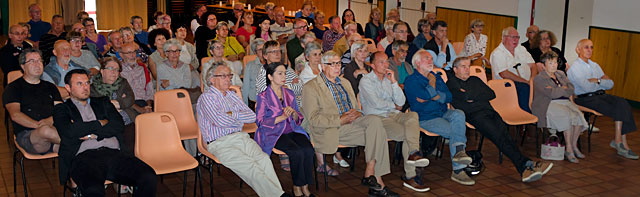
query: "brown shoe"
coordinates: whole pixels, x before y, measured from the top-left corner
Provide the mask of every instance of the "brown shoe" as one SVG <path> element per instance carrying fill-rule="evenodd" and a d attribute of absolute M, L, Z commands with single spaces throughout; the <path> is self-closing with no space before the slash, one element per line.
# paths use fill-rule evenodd
<path fill-rule="evenodd" d="M 425 167 L 429 165 L 429 161 L 428 159 L 421 156 L 419 152 L 415 152 L 409 156 L 407 161 L 406 163 L 410 165 L 414 165 L 416 167 Z"/>
<path fill-rule="evenodd" d="M 408 179 L 406 177 L 402 176 L 401 178 L 403 181 L 404 182 L 403 185 L 408 188 L 418 192 L 426 192 L 430 190 L 430 188 L 423 184 L 419 176 L 416 176 L 412 178 Z"/>
<path fill-rule="evenodd" d="M 544 175 L 549 172 L 552 167 L 553 167 L 553 163 L 549 162 L 537 161 L 534 165 L 533 170 L 539 172 L 543 175 Z"/>
<path fill-rule="evenodd" d="M 542 178 L 542 173 L 534 170 L 528 167 L 527 167 L 522 174 L 522 182 L 526 183 L 536 181 Z"/>

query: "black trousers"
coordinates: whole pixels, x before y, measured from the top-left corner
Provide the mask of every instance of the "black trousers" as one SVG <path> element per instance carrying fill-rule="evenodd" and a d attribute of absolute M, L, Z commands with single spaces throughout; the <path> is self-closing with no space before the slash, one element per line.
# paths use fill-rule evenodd
<path fill-rule="evenodd" d="M 508 132 L 508 128 L 498 113 L 493 110 L 482 110 L 471 114 L 467 114 L 466 119 L 473 126 L 484 136 L 494 143 L 501 152 L 510 159 L 520 174 L 524 171 L 526 162 L 532 160 L 522 154 Z"/>
<path fill-rule="evenodd" d="M 313 171 L 315 152 L 309 140 L 305 135 L 297 133 L 289 133 L 281 135 L 274 147 L 284 152 L 288 155 L 290 162 L 290 167 L 294 186 L 301 186 L 308 185 L 313 183 Z"/>
<path fill-rule="evenodd" d="M 575 103 L 582 106 L 592 109 L 606 116 L 611 117 L 615 121 L 622 121 L 622 129 L 621 131 L 622 135 L 629 133 L 633 131 L 637 130 L 631 108 L 628 102 L 624 99 L 620 97 L 607 94 L 600 95 L 596 95 L 588 97 L 576 98 Z"/>
<path fill-rule="evenodd" d="M 527 112 L 531 113 L 531 110 L 529 106 L 530 91 L 530 87 L 528 83 L 516 82 L 514 81 L 516 88 L 518 99 L 518 101 L 520 108 Z"/>
<path fill-rule="evenodd" d="M 113 149 L 105 148 L 99 148 L 85 151 L 76 156 L 72 162 L 70 173 L 72 179 L 73 179 L 84 196 L 105 196 L 105 191 L 104 184 L 105 180 L 109 180 L 115 183 L 131 186 L 136 186 L 134 196 L 156 196 L 157 188 L 157 177 L 155 171 L 148 165 L 130 153 Z"/>

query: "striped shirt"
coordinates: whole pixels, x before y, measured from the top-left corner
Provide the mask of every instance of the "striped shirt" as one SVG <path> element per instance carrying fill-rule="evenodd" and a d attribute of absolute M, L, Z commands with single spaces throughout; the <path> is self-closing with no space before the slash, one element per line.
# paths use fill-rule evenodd
<path fill-rule="evenodd" d="M 301 106 L 302 98 L 302 92 L 303 84 L 304 84 L 302 80 L 298 80 L 298 83 L 293 83 L 293 79 L 299 78 L 295 71 L 289 66 L 287 66 L 286 75 L 285 85 L 294 92 L 298 106 Z M 266 83 L 266 73 L 265 66 L 264 65 L 260 67 L 260 70 L 256 79 L 256 94 L 260 94 L 261 92 L 265 91 L 267 86 Z"/>
<path fill-rule="evenodd" d="M 353 108 L 351 101 L 344 87 L 341 83 L 340 77 L 336 77 L 336 82 L 334 83 L 328 80 L 326 76 L 321 71 L 320 76 L 322 77 L 330 91 L 337 105 L 339 114 L 341 115 L 346 112 Z"/>
<path fill-rule="evenodd" d="M 219 138 L 233 133 L 242 131 L 243 125 L 246 123 L 254 123 L 256 120 L 256 114 L 244 104 L 241 98 L 238 97 L 235 92 L 228 90 L 224 96 L 220 91 L 213 87 L 206 90 L 199 98 L 197 104 L 197 116 L 199 127 L 206 143 L 211 142 Z"/>

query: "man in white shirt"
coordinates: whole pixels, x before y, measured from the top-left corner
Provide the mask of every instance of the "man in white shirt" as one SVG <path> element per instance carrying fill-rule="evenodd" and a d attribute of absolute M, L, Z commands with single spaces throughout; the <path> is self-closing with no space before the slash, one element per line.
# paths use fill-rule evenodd
<path fill-rule="evenodd" d="M 530 89 L 529 84 L 529 80 L 535 77 L 537 73 L 535 62 L 532 57 L 527 51 L 525 47 L 521 46 L 518 42 L 520 37 L 516 29 L 512 27 L 506 27 L 502 33 L 502 42 L 491 54 L 491 61 L 493 77 L 495 79 L 509 79 L 513 81 L 516 87 L 518 98 L 519 106 L 524 110 L 531 113 L 529 106 L 529 95 Z"/>

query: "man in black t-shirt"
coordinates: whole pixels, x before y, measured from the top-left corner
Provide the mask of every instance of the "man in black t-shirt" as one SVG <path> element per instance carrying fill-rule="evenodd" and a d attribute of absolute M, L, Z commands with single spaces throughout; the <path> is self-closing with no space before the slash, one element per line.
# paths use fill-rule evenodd
<path fill-rule="evenodd" d="M 63 102 L 56 86 L 46 81 L 40 80 L 43 70 L 43 61 L 39 50 L 30 48 L 24 50 L 20 55 L 18 59 L 21 67 L 25 74 L 22 77 L 10 83 L 5 90 L 3 94 L 3 102 L 11 117 L 13 124 L 14 132 L 18 145 L 30 153 L 35 154 L 42 154 L 50 152 L 57 152 L 60 142 L 60 138 L 54 125 L 52 115 L 54 104 Z"/>

